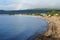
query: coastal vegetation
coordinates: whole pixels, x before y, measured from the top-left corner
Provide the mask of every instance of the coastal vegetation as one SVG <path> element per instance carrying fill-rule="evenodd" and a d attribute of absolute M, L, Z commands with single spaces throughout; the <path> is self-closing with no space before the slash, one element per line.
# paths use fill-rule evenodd
<path fill-rule="evenodd" d="M 8 15 L 20 14 L 30 15 L 41 16 L 47 16 L 45 15 L 50 16 L 54 16 L 52 15 L 60 16 L 60 9 L 51 9 L 43 8 L 39 9 L 41 8 L 35 8 L 37 9 L 33 9 L 21 10 L 12 10 L 10 11 L 0 10 L 0 14 L 10 14 Z"/>
<path fill-rule="evenodd" d="M 60 12 L 58 12 L 54 10 L 50 11 L 52 12 L 42 13 L 38 13 L 26 14 L 24 15 L 30 15 L 41 16 L 60 16 Z"/>
<path fill-rule="evenodd" d="M 47 15 L 50 16 L 48 15 L 55 16 L 53 15 L 57 16 L 60 16 L 60 12 L 58 12 L 54 10 L 51 11 L 53 12 L 48 12 Z"/>

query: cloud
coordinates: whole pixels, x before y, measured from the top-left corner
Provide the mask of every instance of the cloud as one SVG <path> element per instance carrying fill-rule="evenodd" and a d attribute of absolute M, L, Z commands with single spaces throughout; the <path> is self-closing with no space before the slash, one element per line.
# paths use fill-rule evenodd
<path fill-rule="evenodd" d="M 60 0 L 1 0 L 0 3 L 0 9 L 3 10 L 21 10 L 26 9 L 39 8 L 59 8 L 60 6 Z"/>

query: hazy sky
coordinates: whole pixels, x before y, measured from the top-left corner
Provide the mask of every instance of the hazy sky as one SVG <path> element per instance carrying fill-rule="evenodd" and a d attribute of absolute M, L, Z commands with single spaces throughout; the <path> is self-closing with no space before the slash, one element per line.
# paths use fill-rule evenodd
<path fill-rule="evenodd" d="M 25 9 L 38 8 L 60 8 L 60 0 L 0 0 L 0 10 L 20 10 Z"/>

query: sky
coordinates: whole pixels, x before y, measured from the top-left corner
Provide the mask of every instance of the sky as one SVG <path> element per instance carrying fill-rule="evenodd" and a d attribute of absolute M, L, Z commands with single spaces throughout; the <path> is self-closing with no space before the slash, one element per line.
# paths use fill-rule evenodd
<path fill-rule="evenodd" d="M 0 0 L 0 10 L 23 10 L 27 9 L 40 8 L 58 8 L 59 10 L 60 6 L 60 0 Z"/>

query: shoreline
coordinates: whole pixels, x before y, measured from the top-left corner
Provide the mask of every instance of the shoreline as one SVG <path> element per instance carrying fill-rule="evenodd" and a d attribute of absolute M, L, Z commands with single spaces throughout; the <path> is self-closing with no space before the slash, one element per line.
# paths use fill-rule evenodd
<path fill-rule="evenodd" d="M 46 20 L 48 20 L 49 26 L 48 30 L 43 34 L 44 36 L 42 37 L 43 38 L 43 40 L 47 39 L 46 40 L 50 40 L 51 39 L 51 40 L 54 39 L 54 40 L 60 40 L 60 16 L 51 16 L 51 17 L 47 16 L 41 18 L 45 18 Z M 48 37 L 50 37 L 49 39 Z M 40 38 L 42 38 L 40 37 Z M 37 39 L 39 39 L 37 38 Z"/>
<path fill-rule="evenodd" d="M 37 18 L 43 18 L 46 19 L 48 22 L 49 23 L 49 26 L 46 32 L 43 35 L 47 37 L 51 36 L 49 39 L 47 38 L 44 39 L 45 40 L 46 39 L 46 40 L 49 40 L 52 39 L 52 37 L 57 40 L 60 40 L 60 16 L 51 16 L 50 18 L 49 16 L 45 16 L 43 17 L 43 16 L 35 16 L 34 14 L 33 16 L 37 17 Z M 32 15 L 25 15 L 25 16 L 32 16 Z M 39 36 L 39 35 L 38 35 Z M 51 35 L 52 35 L 52 36 Z M 35 39 L 36 39 L 36 38 Z"/>
<path fill-rule="evenodd" d="M 48 16 L 38 16 L 32 15 L 38 18 L 42 18 L 46 19 L 49 25 L 48 29 L 47 30 L 43 35 L 42 37 L 39 35 L 33 39 L 38 40 L 42 40 L 38 38 L 42 38 L 43 40 L 47 39 L 45 40 L 52 40 L 52 39 L 56 40 L 60 40 L 60 16 L 50 16 L 52 17 Z M 24 15 L 27 16 L 33 16 L 31 15 Z M 51 38 L 48 38 L 49 37 Z"/>

